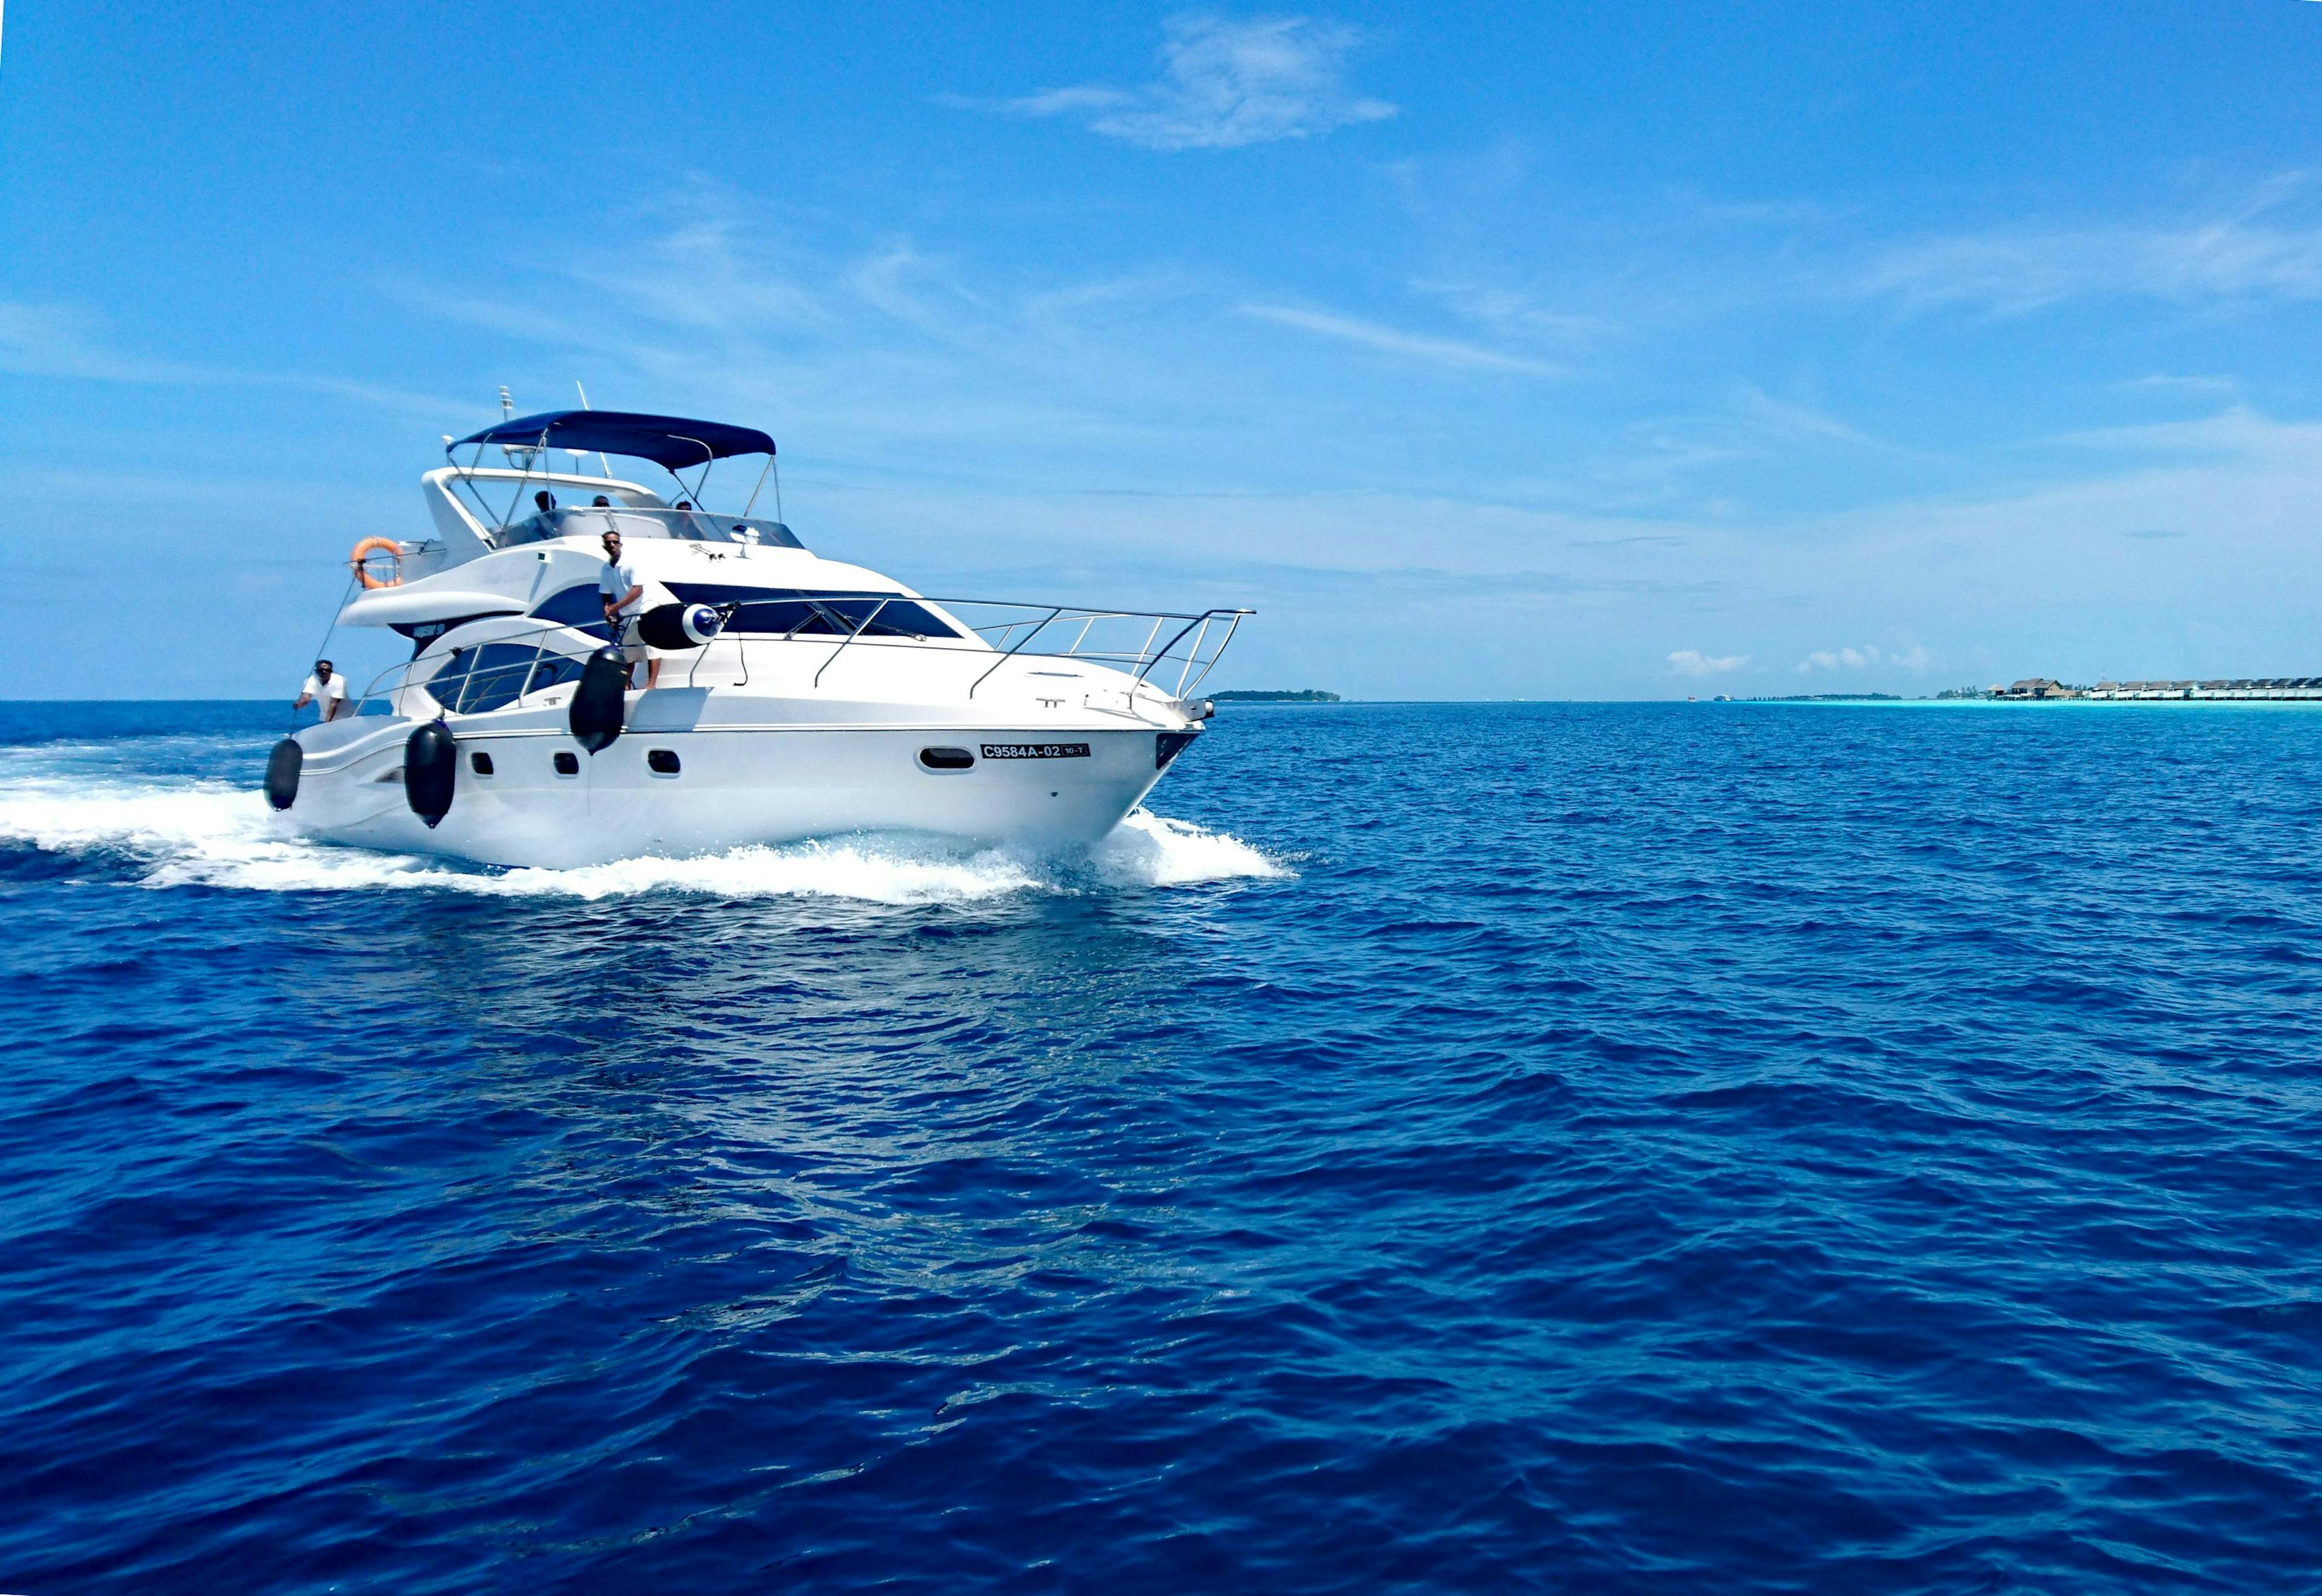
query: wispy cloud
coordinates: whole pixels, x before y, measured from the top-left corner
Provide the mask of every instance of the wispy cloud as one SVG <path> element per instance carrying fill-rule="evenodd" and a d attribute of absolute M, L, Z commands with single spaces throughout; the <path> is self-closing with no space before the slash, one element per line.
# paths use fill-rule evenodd
<path fill-rule="evenodd" d="M 1752 384 L 1743 384 L 1740 389 L 1737 410 L 1752 430 L 1769 439 L 1784 442 L 1820 441 L 1877 449 L 1891 449 L 1895 447 L 1825 412 L 1806 404 L 1777 397 Z"/>
<path fill-rule="evenodd" d="M 1701 498 L 1702 484 L 1732 483 L 1738 470 L 1779 461 L 1909 461 L 1922 458 L 1918 451 L 1879 438 L 1814 405 L 1772 395 L 1751 383 L 1742 382 L 1721 409 L 1653 417 L 1629 424 L 1619 446 L 1585 468 L 1598 494 L 1595 502 L 1637 506 L 1685 500 L 1724 515 L 1740 502 L 1723 495 L 1713 501 Z"/>
<path fill-rule="evenodd" d="M 1923 672 L 1931 661 L 1925 647 L 1915 644 L 1903 652 L 1883 652 L 1873 644 L 1858 648 L 1850 646 L 1812 652 L 1795 668 L 1801 675 L 1819 670 L 1865 670 L 1883 666 Z"/>
<path fill-rule="evenodd" d="M 2266 417 L 2246 404 L 2235 403 L 2208 415 L 2144 424 L 2087 429 L 2052 435 L 2047 442 L 2073 447 L 2153 454 L 2212 455 L 2281 461 L 2298 458 L 2314 447 L 2315 428 L 2310 424 L 2286 424 Z"/>
<path fill-rule="evenodd" d="M 1412 333 L 1348 316 L 1289 306 L 1246 303 L 1239 307 L 1239 314 L 1357 345 L 1395 357 L 1454 369 L 1501 371 L 1543 378 L 1565 375 L 1563 368 L 1551 363 L 1465 342 Z"/>
<path fill-rule="evenodd" d="M 2241 385 L 2229 376 L 2182 375 L 2156 373 L 2125 382 L 2120 386 L 2132 391 L 2172 392 L 2201 397 L 2232 398 L 2238 396 Z"/>
<path fill-rule="evenodd" d="M 1043 90 L 1025 96 L 994 100 L 955 96 L 939 96 L 946 105 L 1036 117 L 1084 115 L 1092 132 L 1154 150 L 1226 149 L 1319 135 L 1339 127 L 1392 117 L 1398 107 L 1356 92 L 1347 80 L 1347 60 L 1367 35 L 1350 25 L 1303 17 L 1235 20 L 1189 12 L 1167 19 L 1160 55 L 1162 73 L 1154 82 L 1133 88 L 1092 84 Z"/>
<path fill-rule="evenodd" d="M 246 369 L 177 361 L 123 351 L 115 347 L 103 316 L 74 304 L 0 301 L 0 373 L 108 383 L 205 388 L 277 388 L 327 394 L 393 413 L 426 418 L 433 424 L 460 411 L 454 404 L 434 397 L 374 384 L 305 373 Z"/>
<path fill-rule="evenodd" d="M 2322 226 L 2281 214 L 2302 179 L 2293 173 L 2267 184 L 2250 201 L 2220 215 L 2162 223 L 2007 227 L 1926 239 L 1889 247 L 1872 257 L 1850 281 L 1849 291 L 1867 297 L 1891 297 L 1915 311 L 1968 306 L 2002 315 L 2025 314 L 2081 297 L 2140 297 L 2186 303 L 2224 300 L 2304 301 L 2322 297 Z"/>
<path fill-rule="evenodd" d="M 111 347 L 102 319 L 86 307 L 70 304 L 0 301 L 0 371 L 21 376 L 56 377 L 103 381 L 170 384 L 216 380 L 219 374 L 204 368 L 120 353 Z"/>
<path fill-rule="evenodd" d="M 1713 657 L 1696 650 L 1687 649 L 1673 652 L 1667 656 L 1672 673 L 1690 677 L 1704 677 L 1739 670 L 1748 664 L 1750 656 L 1744 654 Z"/>
<path fill-rule="evenodd" d="M 1466 280 L 1421 279 L 1411 284 L 1414 290 L 1440 299 L 1458 314 L 1501 334 L 1572 342 L 1599 338 L 1618 331 L 1614 324 L 1596 316 L 1550 308 L 1523 292 L 1504 287 Z"/>

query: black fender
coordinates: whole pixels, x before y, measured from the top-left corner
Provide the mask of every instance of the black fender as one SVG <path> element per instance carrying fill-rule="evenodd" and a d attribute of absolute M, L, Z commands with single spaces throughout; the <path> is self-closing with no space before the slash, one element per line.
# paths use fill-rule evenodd
<path fill-rule="evenodd" d="M 572 696 L 568 712 L 571 736 L 592 755 L 611 744 L 622 733 L 630 668 L 617 647 L 606 647 L 590 656 Z"/>
<path fill-rule="evenodd" d="M 408 807 L 432 829 L 437 825 L 452 806 L 456 783 L 457 747 L 452 734 L 440 720 L 421 726 L 412 732 L 407 740 L 403 776 Z"/>
<path fill-rule="evenodd" d="M 293 738 L 286 737 L 274 745 L 268 761 L 264 788 L 269 803 L 276 811 L 287 811 L 293 806 L 298 790 L 303 765 L 303 747 Z"/>

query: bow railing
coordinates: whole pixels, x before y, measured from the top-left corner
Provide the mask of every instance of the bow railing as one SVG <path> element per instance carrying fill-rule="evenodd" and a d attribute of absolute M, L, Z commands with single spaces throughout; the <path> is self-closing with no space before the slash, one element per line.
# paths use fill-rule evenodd
<path fill-rule="evenodd" d="M 1226 607 L 1190 613 L 1153 612 L 895 595 L 851 597 L 845 603 L 802 606 L 805 616 L 788 631 L 727 629 L 702 649 L 658 652 L 664 673 L 680 664 L 690 686 L 713 652 L 730 644 L 746 683 L 754 650 L 807 648 L 825 651 L 807 685 L 814 691 L 850 649 L 907 649 L 988 661 L 968 685 L 969 698 L 1010 661 L 1069 661 L 1116 669 L 1132 680 L 1182 701 L 1196 691 L 1217 664 L 1249 609 Z M 414 658 L 377 673 L 356 701 L 355 714 L 403 713 L 402 695 L 419 687 L 446 713 L 476 714 L 509 707 L 525 697 L 577 679 L 589 654 L 610 641 L 606 626 L 544 623 L 480 637 L 451 653 Z M 880 613 L 891 604 L 931 606 L 959 624 L 968 634 L 953 640 L 881 626 Z M 747 604 L 716 606 L 728 620 Z"/>

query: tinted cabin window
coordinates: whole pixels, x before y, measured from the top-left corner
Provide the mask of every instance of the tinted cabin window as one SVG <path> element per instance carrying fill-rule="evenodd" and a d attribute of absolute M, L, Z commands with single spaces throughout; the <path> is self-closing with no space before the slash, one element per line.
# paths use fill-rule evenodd
<path fill-rule="evenodd" d="M 471 764 L 472 771 L 480 776 L 491 776 L 494 772 L 494 765 L 492 757 L 489 752 L 478 751 L 471 753 Z"/>
<path fill-rule="evenodd" d="M 919 763 L 930 771 L 963 771 L 972 768 L 974 763 L 974 754 L 968 749 L 953 747 L 931 747 L 922 749 L 919 755 Z"/>
<path fill-rule="evenodd" d="M 544 653 L 534 665 L 526 693 L 536 692 L 553 686 L 580 679 L 585 662 L 578 659 Z"/>
<path fill-rule="evenodd" d="M 842 612 L 862 635 L 921 638 L 949 638 L 956 635 L 954 629 L 941 622 L 932 612 L 914 601 L 897 599 L 882 603 L 874 598 L 841 600 L 832 606 Z"/>
<path fill-rule="evenodd" d="M 946 639 L 957 638 L 961 634 L 919 602 L 883 595 L 739 588 L 722 584 L 667 583 L 671 593 L 681 602 L 736 606 L 725 628 L 726 632 L 755 634 L 843 637 L 850 635 Z"/>
<path fill-rule="evenodd" d="M 554 754 L 553 763 L 555 772 L 561 776 L 578 776 L 580 770 L 578 756 L 570 751 L 561 751 Z"/>
<path fill-rule="evenodd" d="M 461 691 L 477 652 L 474 648 L 453 651 L 446 663 L 425 683 L 429 692 L 446 711 L 455 709 Z"/>
<path fill-rule="evenodd" d="M 536 652 L 535 644 L 493 643 L 482 645 L 468 675 L 459 707 L 461 713 L 474 714 L 497 710 L 515 702 L 522 691 Z"/>
<path fill-rule="evenodd" d="M 680 756 L 673 751 L 663 749 L 654 749 L 648 752 L 647 763 L 650 770 L 656 774 L 670 776 L 677 775 L 681 769 Z"/>

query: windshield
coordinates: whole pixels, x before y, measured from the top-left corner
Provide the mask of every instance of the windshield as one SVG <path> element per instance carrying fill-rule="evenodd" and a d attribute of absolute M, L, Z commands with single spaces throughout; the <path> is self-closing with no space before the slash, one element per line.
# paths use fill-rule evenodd
<path fill-rule="evenodd" d="M 716 515 L 695 509 L 663 509 L 617 506 L 560 508 L 537 514 L 509 524 L 497 535 L 496 543 L 502 547 L 562 537 L 599 538 L 608 530 L 619 532 L 626 542 L 658 539 L 799 549 L 804 547 L 786 525 L 771 519 Z"/>

